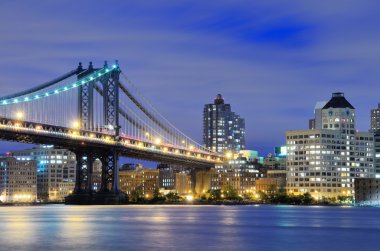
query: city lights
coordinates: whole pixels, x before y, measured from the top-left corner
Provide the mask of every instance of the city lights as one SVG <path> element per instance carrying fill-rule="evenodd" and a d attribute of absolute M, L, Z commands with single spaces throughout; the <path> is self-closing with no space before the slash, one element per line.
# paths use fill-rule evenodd
<path fill-rule="evenodd" d="M 155 144 L 160 144 L 161 143 L 161 139 L 160 138 L 156 138 L 158 139 L 155 139 Z"/>
<path fill-rule="evenodd" d="M 20 111 L 16 113 L 17 120 L 18 119 L 22 119 L 24 116 L 23 112 L 20 112 Z"/>
<path fill-rule="evenodd" d="M 194 200 L 194 199 L 193 195 L 187 195 L 186 197 L 186 201 L 190 202 Z"/>
<path fill-rule="evenodd" d="M 72 127 L 75 128 L 79 128 L 80 126 L 80 125 L 79 121 L 73 121 L 72 123 Z"/>
<path fill-rule="evenodd" d="M 231 159 L 233 155 L 231 152 L 228 152 L 225 154 L 227 159 Z"/>

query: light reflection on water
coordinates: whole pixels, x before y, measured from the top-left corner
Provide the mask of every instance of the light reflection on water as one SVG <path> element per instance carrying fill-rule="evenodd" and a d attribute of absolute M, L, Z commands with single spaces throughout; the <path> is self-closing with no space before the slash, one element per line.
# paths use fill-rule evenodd
<path fill-rule="evenodd" d="M 380 208 L 301 207 L 289 206 L 161 206 L 75 206 L 53 205 L 51 206 L 16 207 L 0 207 L 0 250 L 158 250 L 297 250 L 362 250 L 378 250 L 377 240 L 380 233 Z"/>

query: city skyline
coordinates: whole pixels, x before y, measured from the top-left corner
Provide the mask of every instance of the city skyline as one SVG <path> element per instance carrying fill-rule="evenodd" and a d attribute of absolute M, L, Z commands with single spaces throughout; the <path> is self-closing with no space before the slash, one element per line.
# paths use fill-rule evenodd
<path fill-rule="evenodd" d="M 273 151 L 273 146 L 285 144 L 285 130 L 307 128 L 306 120 L 313 116 L 314 102 L 327 99 L 332 92 L 342 91 L 357 109 L 359 130 L 365 131 L 370 128 L 370 110 L 376 107 L 379 102 L 376 92 L 380 89 L 376 83 L 380 76 L 375 67 L 379 62 L 377 40 L 380 35 L 376 26 L 378 3 L 367 2 L 344 4 L 340 1 L 329 4 L 329 9 L 319 4 L 290 2 L 285 5 L 279 2 L 252 4 L 247 2 L 231 3 L 224 1 L 217 4 L 191 4 L 187 2 L 173 5 L 169 2 L 148 5 L 132 3 L 110 6 L 100 3 L 90 5 L 86 2 L 78 3 L 74 6 L 64 3 L 23 4 L 11 3 L 1 3 L 1 20 L 4 25 L 0 27 L 3 37 L 0 48 L 1 62 L 0 91 L 5 95 L 37 85 L 59 75 L 62 71 L 72 69 L 80 60 L 85 64 L 92 60 L 95 65 L 101 65 L 105 59 L 117 59 L 130 78 L 155 106 L 179 128 L 202 143 L 202 107 L 218 93 L 222 94 L 235 111 L 246 119 L 246 149 L 258 149 L 262 155 Z M 16 149 L 12 144 L 1 143 L 3 151 Z M 102 9 L 103 15 L 92 15 Z M 38 15 L 42 11 L 46 15 Z"/>

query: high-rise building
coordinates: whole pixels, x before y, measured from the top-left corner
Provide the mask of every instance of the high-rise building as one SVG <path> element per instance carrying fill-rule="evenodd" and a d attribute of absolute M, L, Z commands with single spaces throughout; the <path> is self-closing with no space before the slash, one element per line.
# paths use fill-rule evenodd
<path fill-rule="evenodd" d="M 376 178 L 380 178 L 380 130 L 378 130 L 374 132 L 374 139 L 375 157 L 375 168 Z"/>
<path fill-rule="evenodd" d="M 66 196 L 67 196 L 74 190 L 76 173 L 76 155 L 73 153 L 65 149 L 56 149 L 52 146 L 39 146 L 41 147 L 25 150 L 12 152 L 12 155 L 18 160 L 37 160 L 37 197 L 39 201 L 53 201 L 62 202 Z"/>
<path fill-rule="evenodd" d="M 218 94 L 213 104 L 207 104 L 204 106 L 203 117 L 203 139 L 205 147 L 212 151 L 220 153 L 224 153 L 227 151 L 238 152 L 245 149 L 245 120 L 235 113 L 231 111 L 231 107 L 230 104 L 225 104 L 221 94 Z"/>
<path fill-rule="evenodd" d="M 357 132 L 355 128 L 355 109 L 345 98 L 343 93 L 333 93 L 332 98 L 325 104 L 321 110 L 321 128 L 312 130 L 291 131 L 287 131 L 286 135 L 287 143 L 287 176 L 286 185 L 289 193 L 299 194 L 308 192 L 312 194 L 315 198 L 345 196 L 354 194 L 354 180 L 357 178 L 369 178 L 374 177 L 374 134 L 369 132 Z"/>
<path fill-rule="evenodd" d="M 377 109 L 372 109 L 371 112 L 371 130 L 376 131 L 376 130 L 380 130 L 380 102 Z"/>
<path fill-rule="evenodd" d="M 321 129 L 322 127 L 322 110 L 325 105 L 326 105 L 327 101 L 320 101 L 316 103 L 314 110 L 314 118 L 309 120 L 309 129 Z"/>
<path fill-rule="evenodd" d="M 13 202 L 35 202 L 37 199 L 37 162 L 32 160 L 22 161 L 9 157 L 0 159 L 0 201 L 12 203 Z"/>
<path fill-rule="evenodd" d="M 375 133 L 375 166 L 376 178 L 380 178 L 380 102 L 377 109 L 372 109 L 371 112 L 371 131 Z"/>

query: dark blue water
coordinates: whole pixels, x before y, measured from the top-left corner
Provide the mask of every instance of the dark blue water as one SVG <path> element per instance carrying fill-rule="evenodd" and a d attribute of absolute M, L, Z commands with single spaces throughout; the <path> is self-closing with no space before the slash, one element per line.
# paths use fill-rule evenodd
<path fill-rule="evenodd" d="M 292 250 L 296 251 L 301 250 L 380 250 L 380 208 L 306 207 L 284 206 L 69 206 L 59 205 L 57 206 L 0 207 L 0 250 Z"/>

